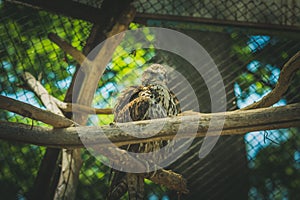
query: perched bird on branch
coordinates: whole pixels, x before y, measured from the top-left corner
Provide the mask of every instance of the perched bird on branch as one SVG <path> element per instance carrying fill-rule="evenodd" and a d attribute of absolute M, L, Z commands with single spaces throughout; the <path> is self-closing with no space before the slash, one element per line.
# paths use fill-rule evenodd
<path fill-rule="evenodd" d="M 158 64 L 154 64 L 147 68 L 142 75 L 142 85 L 138 86 L 132 86 L 123 92 L 118 99 L 114 109 L 114 121 L 119 123 L 126 122 L 144 120 L 149 120 L 159 118 L 163 118 L 176 115 L 181 112 L 179 102 L 174 93 L 169 90 L 167 86 L 167 71 L 164 66 Z M 139 200 L 144 199 L 144 178 L 143 174 L 131 173 L 126 173 L 114 170 L 108 198 L 110 200 L 119 199 L 128 191 L 129 200 Z M 166 145 L 166 141 L 151 142 L 125 146 L 123 148 L 130 152 L 139 153 L 148 153 L 159 149 Z"/>

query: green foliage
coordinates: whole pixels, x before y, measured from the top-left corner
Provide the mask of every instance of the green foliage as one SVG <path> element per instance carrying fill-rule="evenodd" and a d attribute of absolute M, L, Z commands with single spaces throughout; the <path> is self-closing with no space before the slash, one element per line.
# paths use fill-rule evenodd
<path fill-rule="evenodd" d="M 290 136 L 286 139 L 279 141 L 280 145 L 273 144 L 264 146 L 261 139 L 254 138 L 255 141 L 245 141 L 249 144 L 247 146 L 249 153 L 255 147 L 257 155 L 250 161 L 254 168 L 250 168 L 250 184 L 252 187 L 249 194 L 250 199 L 299 199 L 300 179 L 300 170 L 299 159 L 294 156 L 299 154 L 300 137 L 298 135 L 299 129 L 288 129 L 282 131 Z M 254 101 L 258 101 L 263 96 L 272 90 L 277 82 L 281 68 L 288 59 L 295 54 L 298 49 L 296 44 L 295 46 L 293 41 L 289 41 L 279 36 L 249 36 L 247 41 L 235 43 L 232 49 L 234 53 L 242 63 L 246 63 L 244 72 L 239 74 L 236 80 L 237 87 L 235 91 L 236 93 L 238 106 L 242 107 Z M 284 96 L 285 102 L 299 102 L 299 81 L 300 74 L 299 72 L 294 76 L 293 81 L 289 88 L 288 95 Z M 238 34 L 232 34 L 233 39 L 239 37 Z M 288 46 L 292 48 L 282 48 L 282 46 Z"/>
<path fill-rule="evenodd" d="M 46 12 L 33 10 L 29 8 L 16 6 L 10 4 L 2 3 L 0 9 L 1 9 L 0 16 L 1 21 L 0 26 L 0 36 L 1 40 L 0 47 L 1 68 L 5 70 L 0 70 L 1 84 L 1 91 L 5 90 L 8 93 L 16 94 L 23 89 L 11 86 L 21 84 L 20 76 L 24 71 L 28 71 L 36 77 L 42 75 L 41 81 L 49 93 L 62 100 L 68 85 L 62 83 L 69 81 L 66 79 L 73 74 L 70 70 L 70 66 L 75 65 L 75 62 L 64 54 L 59 48 L 49 40 L 47 36 L 49 32 L 55 32 L 61 37 L 72 43 L 77 49 L 82 50 L 82 41 L 85 41 L 90 26 L 85 22 L 78 20 L 71 20 L 62 16 L 52 15 Z"/>
<path fill-rule="evenodd" d="M 33 93 L 23 89 L 20 85 L 22 83 L 21 76 L 23 72 L 28 71 L 37 78 L 41 73 L 41 81 L 50 94 L 62 100 L 68 86 L 70 78 L 74 71 L 75 62 L 64 54 L 62 51 L 47 38 L 48 32 L 55 32 L 63 38 L 72 42 L 71 43 L 80 50 L 82 49 L 81 42 L 86 40 L 90 25 L 85 22 L 77 20 L 71 20 L 67 18 L 42 11 L 38 11 L 28 8 L 14 5 L 4 2 L 0 2 L 0 91 L 1 95 L 5 95 L 34 105 L 38 107 L 43 107 Z M 33 185 L 41 159 L 44 153 L 44 148 L 31 145 L 23 145 L 15 143 L 0 141 L 0 148 L 1 155 L 0 166 L 0 191 L 3 199 L 16 199 L 17 196 L 21 197 L 28 192 Z M 45 126 L 45 124 L 5 111 L 0 111 L 0 119 L 15 122 Z"/>
<path fill-rule="evenodd" d="M 33 186 L 34 180 L 37 173 L 38 167 L 40 163 L 41 156 L 44 152 L 45 148 L 38 147 L 33 145 L 23 145 L 16 143 L 0 141 L 0 152 L 1 156 L 0 163 L 1 168 L 0 173 L 0 184 L 1 198 L 6 199 L 16 199 L 17 195 L 24 196 L 29 189 Z"/>
<path fill-rule="evenodd" d="M 254 187 L 257 189 L 258 193 L 264 197 L 264 199 L 283 199 L 284 197 L 288 197 L 288 199 L 300 199 L 299 189 L 300 191 L 300 165 L 299 154 L 300 138 L 298 134 L 293 134 L 287 141 L 283 142 L 279 145 L 274 144 L 268 146 L 264 148 L 259 151 L 254 162 L 254 166 L 251 170 L 251 179 Z M 300 131 L 292 128 L 292 132 L 298 132 Z"/>
<path fill-rule="evenodd" d="M 107 192 L 109 188 L 108 184 L 109 180 L 109 168 L 105 165 L 103 164 L 93 156 L 86 150 L 85 150 L 82 156 L 83 162 L 84 160 L 83 164 L 79 178 L 80 179 L 77 194 L 76 199 L 105 199 L 106 193 Z"/>

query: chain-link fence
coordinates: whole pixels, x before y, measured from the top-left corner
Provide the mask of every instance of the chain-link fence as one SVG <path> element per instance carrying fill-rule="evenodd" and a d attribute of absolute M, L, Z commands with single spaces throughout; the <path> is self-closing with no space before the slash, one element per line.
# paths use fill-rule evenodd
<path fill-rule="evenodd" d="M 273 89 L 277 82 L 280 71 L 285 62 L 300 49 L 299 26 L 299 2 L 290 0 L 285 2 L 275 0 L 266 2 L 246 0 L 242 1 L 141 1 L 134 2 L 138 12 L 136 20 L 140 23 L 131 23 L 130 29 L 145 26 L 160 26 L 175 29 L 191 37 L 204 47 L 213 59 L 222 75 L 227 95 L 227 110 L 236 110 L 257 101 Z M 300 141 L 298 128 L 285 129 L 247 133 L 243 136 L 223 136 L 209 155 L 203 159 L 198 159 L 199 149 L 203 141 L 202 138 L 195 139 L 191 147 L 174 163 L 169 168 L 183 175 L 187 180 L 190 193 L 182 197 L 186 199 L 298 199 L 300 186 Z M 21 77 L 26 70 L 37 78 L 51 95 L 63 101 L 76 69 L 76 62 L 48 39 L 48 33 L 54 32 L 79 50 L 83 49 L 90 34 L 93 24 L 88 22 L 21 5 L 0 1 L 0 94 L 44 108 L 39 99 L 26 86 Z M 135 40 L 128 40 L 120 45 L 101 79 L 93 101 L 93 106 L 99 108 L 113 107 L 116 99 L 122 90 L 131 85 L 139 84 L 141 72 L 151 63 L 163 63 L 177 70 L 188 80 L 196 94 L 201 112 L 210 112 L 211 101 L 204 81 L 198 77 L 186 60 L 169 52 L 152 49 L 130 49 Z M 33 186 L 45 148 L 37 146 L 4 141 L 0 142 L 0 188 L 6 199 L 24 198 Z M 104 199 L 108 189 L 110 169 L 101 163 L 86 151 L 82 153 L 83 162 L 76 199 Z M 275 106 L 284 105 L 300 101 L 299 87 L 300 83 L 300 75 L 299 70 L 295 75 L 288 91 Z M 177 199 L 177 193 L 147 181 L 146 190 L 148 199 Z M 45 126 L 41 123 L 1 109 L 0 120 Z M 109 124 L 113 119 L 113 115 L 92 115 L 88 124 L 100 125 Z M 101 8 L 102 1 L 87 1 L 75 1 L 96 8 Z M 146 31 L 144 40 L 155 41 L 155 37 Z M 262 29 L 264 25 L 270 29 Z M 282 26 L 284 31 L 277 29 Z M 193 109 L 187 106 L 186 110 Z"/>
<path fill-rule="evenodd" d="M 255 0 L 244 0 L 240 1 L 236 0 L 225 0 L 221 1 L 213 0 L 211 1 L 207 0 L 199 1 L 195 0 L 187 2 L 182 0 L 177 1 L 171 0 L 157 1 L 159 0 L 148 1 L 145 0 L 141 1 L 136 1 L 137 7 L 139 12 L 147 14 L 179 16 L 184 17 L 203 18 L 211 20 L 218 20 L 235 21 L 235 23 L 241 22 L 248 22 L 264 24 L 283 25 L 299 25 L 299 2 L 295 1 L 287 1 L 273 0 L 269 1 Z"/>

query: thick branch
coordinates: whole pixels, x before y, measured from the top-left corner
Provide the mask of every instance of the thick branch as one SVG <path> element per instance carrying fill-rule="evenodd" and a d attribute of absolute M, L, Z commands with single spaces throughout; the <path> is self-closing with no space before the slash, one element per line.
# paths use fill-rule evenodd
<path fill-rule="evenodd" d="M 76 190 L 78 182 L 78 174 L 80 170 L 82 163 L 81 157 L 81 153 L 80 149 L 75 149 L 77 150 L 69 151 L 63 148 L 62 155 L 61 172 L 54 196 L 54 199 L 62 199 L 69 198 L 71 199 L 75 197 Z M 62 49 L 73 57 L 80 65 L 84 62 L 87 66 L 91 65 L 90 61 L 86 58 L 84 54 L 66 42 L 54 33 L 50 33 L 47 37 L 54 42 Z M 64 105 L 66 104 L 55 98 L 52 98 L 56 105 Z"/>
<path fill-rule="evenodd" d="M 0 95 L 0 108 L 4 110 L 10 111 L 35 120 L 41 121 L 45 123 L 53 126 L 57 128 L 69 127 L 74 125 L 73 121 L 59 115 L 53 113 L 49 111 L 41 109 L 26 103 L 3 96 Z"/>
<path fill-rule="evenodd" d="M 123 31 L 127 30 L 130 23 L 133 19 L 135 15 L 135 10 L 132 6 L 128 6 L 122 13 L 119 17 L 116 23 L 108 34 L 108 37 L 113 36 L 115 37 L 110 40 L 106 40 L 101 48 L 95 57 L 91 65 L 86 65 L 84 62 L 81 67 L 85 74 L 83 81 L 80 84 L 80 89 L 78 92 L 78 99 L 77 103 L 84 105 L 90 105 L 93 99 L 96 90 L 98 86 L 98 83 L 104 72 L 107 65 L 110 61 L 112 57 L 115 50 L 122 40 L 125 34 Z M 81 116 L 77 116 L 75 121 L 80 120 Z"/>
<path fill-rule="evenodd" d="M 81 140 L 86 144 L 104 147 L 109 146 L 110 142 L 106 142 L 106 137 L 117 146 L 153 141 L 170 140 L 177 134 L 177 131 L 180 126 L 183 133 L 176 135 L 180 138 L 188 138 L 196 136 L 189 130 L 198 129 L 196 137 L 202 137 L 206 136 L 212 117 L 216 119 L 215 124 L 221 124 L 223 121 L 223 117 L 225 117 L 225 122 L 221 134 L 226 135 L 244 134 L 247 132 L 263 130 L 269 130 L 299 126 L 300 122 L 300 103 L 284 106 L 249 110 L 245 111 L 233 111 L 225 113 L 207 114 L 200 114 L 189 116 L 181 116 L 170 118 L 141 121 L 118 124 L 118 126 L 84 127 L 73 127 L 61 129 L 54 129 L 38 127 L 32 127 L 28 125 L 8 122 L 1 122 L 0 127 L 1 131 L 0 136 L 1 139 L 10 140 L 39 145 L 53 147 L 76 148 L 83 147 Z M 147 129 L 142 128 L 150 124 L 155 127 L 163 127 L 161 130 Z M 209 136 L 214 136 L 218 134 L 218 130 L 210 129 Z M 130 130 L 131 135 L 126 134 L 123 130 Z M 155 136 L 147 138 L 147 135 L 151 135 L 155 133 Z M 132 136 L 132 134 L 138 134 L 139 138 Z"/>
<path fill-rule="evenodd" d="M 291 58 L 289 60 L 283 67 L 280 74 L 278 81 L 274 89 L 259 101 L 252 104 L 246 107 L 241 109 L 242 110 L 247 110 L 256 108 L 260 108 L 267 107 L 271 106 L 277 102 L 281 99 L 283 95 L 287 90 L 290 85 L 292 78 L 296 71 L 300 69 L 300 51 L 299 51 Z"/>

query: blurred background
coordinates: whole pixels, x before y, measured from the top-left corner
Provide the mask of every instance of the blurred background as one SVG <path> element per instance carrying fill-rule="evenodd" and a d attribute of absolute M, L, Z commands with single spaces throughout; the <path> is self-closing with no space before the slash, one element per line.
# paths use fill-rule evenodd
<path fill-rule="evenodd" d="M 228 111 L 245 107 L 260 99 L 274 88 L 284 63 L 300 49 L 300 2 L 296 0 L 283 1 L 279 0 L 264 1 L 260 0 L 193 0 L 189 1 L 177 0 L 136 0 L 132 2 L 138 13 L 129 27 L 130 31 L 142 27 L 163 27 L 179 31 L 194 39 L 205 48 L 217 66 L 222 75 L 226 90 Z M 203 138 L 196 138 L 191 147 L 175 162 L 167 168 L 183 175 L 187 180 L 190 193 L 181 197 L 185 199 L 300 199 L 300 141 L 299 128 L 289 128 L 287 129 L 253 132 L 238 136 L 222 136 L 210 154 L 201 160 L 198 156 Z M 61 9 L 51 9 L 51 6 L 39 4 L 40 9 L 36 9 L 34 5 L 28 5 L 28 1 L 0 1 L 0 94 L 45 109 L 34 93 L 24 88 L 21 75 L 26 71 L 38 78 L 51 95 L 63 101 L 76 69 L 77 63 L 48 39 L 48 33 L 53 32 L 78 49 L 83 51 L 94 24 L 91 14 L 86 17 L 69 12 L 68 3 L 72 2 L 89 9 L 97 9 L 107 14 L 103 8 L 106 1 L 96 0 L 64 0 Z M 122 42 L 118 47 L 100 82 L 93 101 L 93 106 L 99 108 L 112 108 L 120 92 L 126 87 L 140 83 L 140 76 L 144 69 L 152 63 L 161 63 L 175 69 L 184 76 L 195 92 L 198 105 L 201 112 L 209 113 L 211 109 L 211 102 L 207 87 L 188 61 L 177 55 L 153 48 L 132 50 L 131 46 L 136 45 L 136 37 Z M 45 152 L 45 147 L 0 140 L 0 191 L 2 199 L 26 199 L 32 188 L 43 156 Z M 104 199 L 108 188 L 110 169 L 92 156 L 84 149 L 82 154 L 83 164 L 80 175 L 80 180 L 75 199 Z M 177 193 L 146 180 L 146 191 L 148 200 L 164 199 L 177 199 Z M 300 70 L 295 75 L 288 91 L 275 106 L 300 102 Z M 49 125 L 0 109 L 0 120 L 45 126 Z M 91 115 L 88 125 L 102 125 L 112 123 L 113 115 Z M 149 29 L 145 28 L 143 41 L 155 43 L 155 36 Z M 193 109 L 194 101 L 184 105 L 183 110 Z M 178 93 L 186 91 L 184 87 Z M 123 4 L 118 4 L 121 10 Z M 66 9 L 65 13 L 59 11 Z"/>

